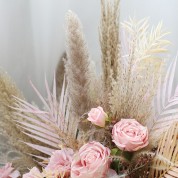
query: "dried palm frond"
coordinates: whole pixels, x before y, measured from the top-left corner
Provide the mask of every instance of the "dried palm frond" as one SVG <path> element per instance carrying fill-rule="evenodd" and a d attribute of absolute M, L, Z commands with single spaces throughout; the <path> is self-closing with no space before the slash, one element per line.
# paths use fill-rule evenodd
<path fill-rule="evenodd" d="M 114 0 L 113 2 L 102 0 L 101 1 L 101 20 L 99 32 L 101 50 L 102 54 L 102 59 L 103 79 L 103 85 L 104 89 L 107 94 L 111 91 L 111 83 L 113 78 L 116 79 L 118 75 L 118 70 L 120 70 L 120 63 L 119 59 L 120 51 L 119 30 L 119 23 L 118 19 L 119 13 L 119 4 L 120 0 Z M 104 99 L 105 98 L 109 97 L 105 95 Z M 107 102 L 109 101 L 105 101 L 103 102 Z"/>
<path fill-rule="evenodd" d="M 83 34 L 82 30 L 82 26 L 77 16 L 77 15 L 70 11 L 69 11 L 66 16 L 67 20 L 67 34 L 66 32 L 67 40 L 67 57 L 68 59 L 66 63 L 66 75 L 68 87 L 69 97 L 71 101 L 71 110 L 73 113 L 73 118 L 70 119 L 70 123 L 71 121 L 73 126 L 71 129 L 73 128 L 77 128 L 78 120 L 81 116 L 91 108 L 93 104 L 93 101 L 91 101 L 91 96 L 93 91 L 94 85 L 93 80 L 93 73 L 91 67 L 91 62 L 89 56 L 88 50 L 86 44 Z M 97 85 L 96 82 L 95 85 Z"/>
<path fill-rule="evenodd" d="M 53 151 L 62 147 L 69 147 L 74 149 L 74 150 L 78 148 L 78 142 L 72 138 L 74 136 L 68 134 L 69 130 L 69 123 L 70 111 L 70 106 L 68 102 L 68 95 L 67 90 L 65 87 L 65 78 L 64 81 L 59 104 L 56 98 L 56 84 L 54 78 L 53 87 L 53 93 L 50 92 L 48 84 L 46 80 L 45 80 L 47 95 L 47 99 L 43 98 L 40 93 L 35 87 L 31 82 L 31 84 L 34 90 L 44 105 L 44 109 L 39 109 L 38 107 L 31 104 L 19 98 L 15 97 L 14 98 L 16 101 L 14 109 L 16 110 L 16 114 L 24 119 L 24 121 L 20 121 L 16 119 L 16 121 L 22 132 L 31 138 L 41 143 L 35 144 L 32 142 L 26 142 L 27 145 L 43 153 L 38 155 L 32 155 L 35 157 L 47 161 L 47 157 L 51 155 Z M 31 154 L 30 152 L 27 153 Z"/>
<path fill-rule="evenodd" d="M 172 123 L 176 121 L 178 122 L 178 108 L 177 110 L 178 104 L 178 100 L 177 89 L 174 91 L 173 85 L 175 76 L 177 60 L 177 56 L 170 65 L 165 76 L 164 82 L 162 83 L 160 79 L 158 92 L 156 98 L 155 107 L 157 111 L 154 117 L 149 119 L 148 122 L 150 126 L 150 140 L 153 145 L 156 145 L 161 136 L 168 130 Z"/>
<path fill-rule="evenodd" d="M 61 57 L 58 63 L 56 70 L 56 91 L 57 99 L 60 97 L 61 91 L 62 90 L 63 82 L 65 70 L 64 64 L 65 66 L 65 60 L 66 62 L 67 58 L 66 52 L 64 52 Z"/>
<path fill-rule="evenodd" d="M 161 139 L 159 143 L 156 155 L 153 162 L 151 171 L 150 172 L 150 178 L 154 178 L 155 177 L 159 178 L 170 177 L 178 177 L 178 122 L 174 123 L 173 123 L 171 127 L 169 129 L 164 135 Z"/>
<path fill-rule="evenodd" d="M 122 35 L 121 46 L 123 47 L 121 50 L 122 54 L 121 58 L 122 70 L 118 71 L 118 78 L 112 82 L 112 87 L 113 89 L 110 95 L 110 106 L 113 114 L 116 114 L 118 119 L 123 118 L 135 118 L 145 126 L 147 118 L 152 117 L 152 101 L 157 90 L 158 85 L 158 81 L 162 73 L 163 66 L 164 62 L 159 56 L 161 52 L 165 52 L 168 42 L 162 38 L 168 33 L 163 32 L 160 23 L 155 29 L 154 27 L 149 34 L 149 27 L 147 19 L 143 19 L 137 22 L 135 19 L 130 19 L 130 21 L 127 21 L 122 24 Z"/>
<path fill-rule="evenodd" d="M 8 74 L 1 70 L 0 73 L 0 165 L 2 165 L 8 162 L 12 162 L 15 167 L 19 169 L 19 171 L 24 172 L 28 168 L 36 165 L 36 164 L 31 157 L 26 154 L 28 152 L 34 152 L 32 149 L 20 142 L 22 140 L 27 141 L 31 141 L 31 139 L 22 133 L 20 129 L 16 126 L 14 119 L 19 119 L 17 120 L 22 121 L 22 118 L 13 114 L 13 110 L 8 106 L 14 106 L 15 102 L 14 98 L 11 96 L 13 95 L 20 98 L 24 98 L 23 97 L 21 93 L 15 84 L 12 80 L 8 75 Z"/>

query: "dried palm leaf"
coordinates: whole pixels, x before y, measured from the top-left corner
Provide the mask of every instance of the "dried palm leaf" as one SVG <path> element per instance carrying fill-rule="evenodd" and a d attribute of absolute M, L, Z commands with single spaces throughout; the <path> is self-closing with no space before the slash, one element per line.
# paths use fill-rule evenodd
<path fill-rule="evenodd" d="M 48 84 L 46 80 L 45 80 L 47 95 L 47 99 L 43 98 L 39 91 L 35 87 L 31 82 L 31 84 L 34 90 L 38 96 L 41 100 L 44 106 L 44 109 L 39 109 L 38 107 L 31 104 L 19 98 L 15 97 L 13 98 L 16 100 L 15 107 L 12 108 L 16 110 L 16 115 L 20 116 L 20 117 L 24 118 L 24 121 L 20 121 L 16 119 L 16 121 L 22 132 L 31 138 L 40 142 L 40 144 L 35 144 L 32 142 L 26 142 L 26 144 L 34 149 L 39 151 L 44 154 L 35 155 L 31 155 L 37 158 L 47 161 L 47 157 L 51 155 L 54 150 L 59 149 L 64 146 L 65 147 L 69 147 L 75 149 L 77 149 L 78 144 L 76 140 L 72 138 L 73 136 L 68 134 L 70 125 L 69 121 L 70 113 L 70 105 L 68 101 L 68 95 L 67 90 L 65 87 L 65 79 L 64 81 L 59 104 L 57 101 L 56 94 L 56 84 L 54 78 L 53 87 L 53 93 L 50 92 Z M 30 152 L 27 153 L 31 154 Z"/>
<path fill-rule="evenodd" d="M 150 118 L 154 120 L 148 120 L 151 129 L 150 130 L 150 140 L 153 145 L 157 145 L 156 144 L 160 138 L 168 129 L 173 122 L 178 121 L 178 111 L 177 106 L 178 108 L 178 102 L 177 89 L 175 90 L 174 91 L 173 84 L 175 76 L 176 67 L 177 61 L 177 56 L 172 63 L 170 65 L 165 76 L 164 82 L 162 83 L 160 79 L 160 83 L 158 93 L 156 97 L 156 103 L 155 107 L 157 110 L 157 111 L 154 118 Z"/>
<path fill-rule="evenodd" d="M 102 59 L 103 77 L 104 88 L 108 95 L 109 90 L 110 92 L 111 90 L 111 83 L 113 78 L 116 79 L 118 75 L 118 71 L 121 67 L 119 61 L 120 50 L 119 31 L 119 24 L 118 20 L 119 12 L 119 4 L 120 0 L 114 0 L 113 2 L 102 0 L 101 1 L 101 19 L 99 35 L 100 39 L 100 43 L 102 55 Z"/>
<path fill-rule="evenodd" d="M 110 96 L 110 106 L 113 114 L 116 114 L 118 119 L 123 118 L 135 118 L 145 126 L 147 118 L 151 117 L 153 113 L 152 106 L 152 102 L 158 86 L 158 81 L 162 73 L 163 66 L 164 62 L 159 56 L 161 52 L 165 52 L 168 44 L 164 37 L 167 33 L 163 32 L 160 24 L 149 32 L 149 27 L 147 19 L 143 19 L 137 22 L 134 18 L 129 21 L 122 23 L 121 44 L 122 48 L 121 49 L 122 54 L 121 59 L 122 70 L 118 71 L 118 79 L 112 82 L 112 87 L 113 89 Z"/>
<path fill-rule="evenodd" d="M 151 171 L 150 172 L 150 178 L 152 178 L 156 177 L 161 178 L 166 177 L 164 178 L 171 177 L 178 177 L 178 122 L 174 123 L 173 123 L 169 129 L 164 135 L 161 139 L 159 143 L 156 155 L 153 162 Z"/>

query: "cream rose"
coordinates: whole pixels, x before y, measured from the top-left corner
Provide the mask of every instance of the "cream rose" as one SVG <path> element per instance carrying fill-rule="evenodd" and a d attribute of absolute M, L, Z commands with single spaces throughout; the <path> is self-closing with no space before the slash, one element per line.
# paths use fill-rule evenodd
<path fill-rule="evenodd" d="M 76 156 L 72 163 L 71 170 L 71 178 L 104 178 L 106 175 L 109 168 L 110 161 L 109 157 L 110 155 L 110 151 L 109 149 L 98 142 L 93 141 L 93 142 L 88 143 L 81 147 L 78 154 Z"/>
<path fill-rule="evenodd" d="M 87 119 L 93 123 L 93 124 L 101 127 L 105 127 L 105 122 L 108 117 L 108 115 L 104 112 L 103 108 L 99 106 L 100 107 L 94 108 L 92 108 L 88 114 L 88 118 Z"/>
<path fill-rule="evenodd" d="M 126 151 L 136 151 L 148 145 L 148 128 L 143 126 L 134 119 L 120 119 L 122 120 L 115 124 L 112 130 L 112 137 L 113 141 L 117 146 L 120 149 Z"/>

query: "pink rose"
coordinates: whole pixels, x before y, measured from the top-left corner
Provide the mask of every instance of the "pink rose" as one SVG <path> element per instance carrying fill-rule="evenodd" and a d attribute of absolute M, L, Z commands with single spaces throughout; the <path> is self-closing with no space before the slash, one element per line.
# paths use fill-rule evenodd
<path fill-rule="evenodd" d="M 35 167 L 33 167 L 30 171 L 30 172 L 23 175 L 23 178 L 33 178 L 42 177 L 39 175 L 41 175 L 40 171 Z"/>
<path fill-rule="evenodd" d="M 59 174 L 57 175 L 62 175 L 69 176 L 70 174 L 71 168 L 71 164 L 73 157 L 74 153 L 72 149 L 68 148 L 66 148 L 64 149 L 55 151 L 51 157 L 49 163 L 45 169 L 45 170 L 49 171 L 53 171 L 54 172 Z"/>
<path fill-rule="evenodd" d="M 148 132 L 147 127 L 145 127 L 140 124 L 134 119 L 121 119 L 121 121 L 120 121 L 114 125 L 112 132 L 112 137 L 113 141 L 117 146 L 119 149 L 127 151 L 136 151 L 148 145 Z"/>
<path fill-rule="evenodd" d="M 71 177 L 74 178 L 104 178 L 106 175 L 109 168 L 110 161 L 109 157 L 110 155 L 110 151 L 109 149 L 98 142 L 93 141 L 93 142 L 88 143 L 83 146 L 79 149 L 79 153 L 77 154 L 75 159 L 73 160 L 71 168 Z"/>
<path fill-rule="evenodd" d="M 107 117 L 108 119 L 108 115 L 104 112 L 103 108 L 99 106 L 100 107 L 94 108 L 93 107 L 89 113 L 88 112 L 88 117 L 87 119 L 93 123 L 93 124 L 101 127 L 105 127 L 105 122 Z"/>
<path fill-rule="evenodd" d="M 15 168 L 13 168 L 11 163 L 7 163 L 4 167 L 0 168 L 0 178 L 16 178 L 20 176 L 20 173 L 17 171 L 13 169 Z"/>

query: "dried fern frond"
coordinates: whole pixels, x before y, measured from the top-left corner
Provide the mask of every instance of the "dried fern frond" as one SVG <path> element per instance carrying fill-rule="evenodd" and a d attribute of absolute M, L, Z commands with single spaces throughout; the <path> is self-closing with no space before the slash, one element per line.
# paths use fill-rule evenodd
<path fill-rule="evenodd" d="M 150 128 L 150 140 L 152 145 L 156 145 L 158 141 L 164 133 L 168 130 L 172 123 L 176 121 L 178 122 L 178 108 L 177 110 L 178 105 L 178 101 L 177 90 L 174 90 L 173 86 L 174 82 L 175 74 L 176 70 L 177 58 L 177 56 L 170 65 L 165 76 L 163 83 L 160 81 L 163 79 L 160 79 L 158 92 L 157 93 L 155 104 L 156 111 L 155 116 L 151 118 L 148 121 Z"/>
<path fill-rule="evenodd" d="M 25 153 L 30 152 L 35 153 L 32 149 L 20 142 L 22 141 L 19 140 L 30 141 L 31 141 L 31 139 L 22 133 L 20 129 L 16 126 L 14 119 L 19 119 L 17 120 L 22 121 L 22 118 L 13 114 L 13 110 L 8 106 L 13 106 L 15 105 L 15 101 L 12 95 L 20 98 L 24 98 L 23 97 L 21 93 L 15 84 L 12 80 L 8 75 L 8 74 L 1 70 L 0 73 L 0 165 L 2 165 L 8 162 L 12 162 L 16 169 L 17 167 L 19 171 L 24 172 L 28 168 L 36 165 L 32 158 Z"/>
<path fill-rule="evenodd" d="M 67 39 L 67 55 L 68 59 L 66 63 L 66 75 L 68 87 L 69 96 L 71 103 L 71 109 L 73 113 L 73 118 L 69 121 L 73 123 L 73 128 L 77 128 L 78 120 L 80 117 L 92 107 L 91 94 L 92 88 L 94 88 L 93 77 L 93 73 L 91 67 L 91 62 L 90 60 L 88 51 L 85 40 L 83 35 L 81 22 L 80 21 L 77 16 L 77 15 L 70 11 L 69 11 L 66 16 L 67 24 L 67 29 L 66 33 Z M 96 82 L 95 85 L 97 85 Z"/>
<path fill-rule="evenodd" d="M 112 82 L 112 87 L 113 89 L 110 95 L 110 106 L 113 114 L 117 115 L 118 119 L 123 118 L 134 118 L 144 125 L 146 125 L 146 120 L 153 115 L 152 104 L 153 99 L 158 87 L 158 81 L 162 73 L 164 61 L 159 57 L 160 53 L 165 52 L 167 48 L 165 48 L 168 43 L 164 38 L 167 33 L 161 30 L 161 26 L 160 24 L 149 32 L 149 27 L 147 19 L 143 19 L 137 22 L 135 19 L 130 19 L 130 21 L 122 23 L 122 33 L 121 50 L 122 54 L 121 58 L 122 70 L 118 71 L 118 78 Z"/>
<path fill-rule="evenodd" d="M 170 177 L 178 177 L 178 122 L 174 123 L 173 123 L 169 129 L 164 135 L 161 139 L 159 143 L 156 155 L 153 162 L 151 171 L 150 172 L 150 178 L 159 177 L 157 178 Z"/>
<path fill-rule="evenodd" d="M 120 0 L 114 0 L 113 2 L 102 0 L 101 1 L 101 20 L 99 30 L 100 44 L 101 48 L 102 56 L 103 82 L 103 86 L 106 93 L 108 94 L 109 91 L 111 91 L 111 83 L 113 78 L 116 79 L 118 75 L 118 70 L 121 68 L 119 59 L 120 51 L 119 30 L 119 23 L 118 19 L 119 13 L 119 4 Z M 107 97 L 105 94 L 105 98 Z M 103 102 L 107 102 L 109 101 L 105 101 Z"/>
<path fill-rule="evenodd" d="M 54 78 L 53 89 L 53 93 L 50 92 L 48 84 L 46 80 L 45 80 L 47 95 L 47 99 L 43 98 L 39 91 L 35 87 L 31 82 L 31 84 L 34 90 L 44 105 L 44 109 L 40 109 L 37 107 L 19 98 L 15 97 L 14 99 L 16 100 L 15 107 L 12 108 L 16 110 L 16 115 L 17 115 L 25 119 L 22 121 L 16 120 L 16 122 L 21 129 L 21 131 L 29 137 L 33 139 L 38 141 L 38 144 L 34 144 L 33 142 L 24 142 L 29 146 L 36 150 L 40 151 L 43 154 L 35 155 L 31 155 L 39 159 L 45 160 L 51 155 L 54 150 L 62 148 L 60 146 L 73 148 L 74 150 L 78 148 L 78 142 L 72 137 L 76 137 L 73 135 L 69 135 L 69 128 L 70 122 L 69 124 L 70 112 L 70 106 L 68 102 L 68 95 L 67 90 L 65 87 L 65 79 L 64 81 L 59 104 L 56 98 L 56 84 Z M 33 154 L 30 151 L 29 154 Z"/>
<path fill-rule="evenodd" d="M 65 62 L 67 59 L 67 55 L 65 51 L 60 58 L 60 59 L 57 66 L 56 71 L 56 90 L 57 100 L 60 96 L 63 84 L 64 75 L 65 71 L 65 66 L 64 68 Z"/>

